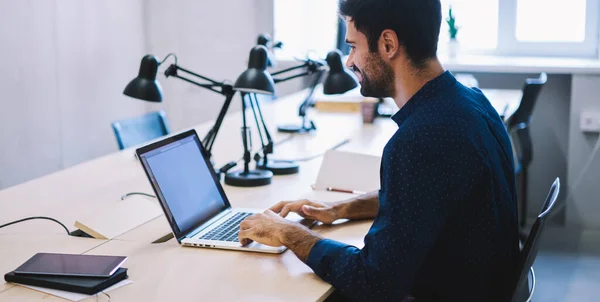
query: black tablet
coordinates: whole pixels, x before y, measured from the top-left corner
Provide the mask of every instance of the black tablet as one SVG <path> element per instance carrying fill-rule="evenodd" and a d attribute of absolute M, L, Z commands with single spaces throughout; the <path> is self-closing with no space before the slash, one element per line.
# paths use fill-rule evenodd
<path fill-rule="evenodd" d="M 23 264 L 15 270 L 15 274 L 42 275 L 67 276 L 102 277 L 109 277 L 126 261 L 127 257 L 121 256 L 109 256 L 89 255 L 67 254 L 45 253 L 37 253 Z"/>

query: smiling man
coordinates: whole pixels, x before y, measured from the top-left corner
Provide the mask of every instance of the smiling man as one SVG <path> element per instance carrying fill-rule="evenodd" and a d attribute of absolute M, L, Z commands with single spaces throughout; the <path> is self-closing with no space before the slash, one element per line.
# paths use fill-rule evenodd
<path fill-rule="evenodd" d="M 244 244 L 252 240 L 274 246 L 286 245 L 320 277 L 334 286 L 342 297 L 360 301 L 398 301 L 412 296 L 419 301 L 507 301 L 511 295 L 519 251 L 518 242 L 514 164 L 510 140 L 500 117 L 480 90 L 464 87 L 440 63 L 436 54 L 441 21 L 440 0 L 341 0 L 338 7 L 347 24 L 347 42 L 352 48 L 346 64 L 355 71 L 361 83 L 361 94 L 374 97 L 392 97 L 400 109 L 392 118 L 399 128 L 383 149 L 380 190 L 347 200 L 333 203 L 303 200 L 279 203 L 263 214 L 255 215 L 242 222 L 239 237 Z M 363 249 L 324 238 L 299 224 L 282 219 L 291 211 L 327 224 L 341 218 L 356 219 L 375 219 L 365 239 Z"/>

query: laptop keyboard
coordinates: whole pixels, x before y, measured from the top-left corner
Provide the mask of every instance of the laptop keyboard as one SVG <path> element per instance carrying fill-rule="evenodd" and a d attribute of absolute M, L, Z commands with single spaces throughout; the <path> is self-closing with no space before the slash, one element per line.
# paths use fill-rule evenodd
<path fill-rule="evenodd" d="M 238 234 L 241 222 L 246 218 L 254 214 L 252 213 L 247 213 L 239 212 L 214 229 L 200 237 L 200 239 L 207 240 L 213 240 L 235 242 L 239 242 Z"/>

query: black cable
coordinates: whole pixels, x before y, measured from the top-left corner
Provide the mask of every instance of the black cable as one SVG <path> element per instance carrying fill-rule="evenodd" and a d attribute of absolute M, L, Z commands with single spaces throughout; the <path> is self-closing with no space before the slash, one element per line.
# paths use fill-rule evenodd
<path fill-rule="evenodd" d="M 130 192 L 121 196 L 121 200 L 125 200 L 128 197 L 134 195 L 140 195 L 145 196 L 151 198 L 156 198 L 156 196 L 151 194 L 140 192 Z"/>
<path fill-rule="evenodd" d="M 166 61 L 169 57 L 173 57 L 175 62 L 174 64 L 177 65 L 177 57 L 175 53 L 170 53 L 158 64 L 160 65 Z"/>
<path fill-rule="evenodd" d="M 30 217 L 26 218 L 11 222 L 6 224 L 0 225 L 0 228 L 2 228 L 18 223 L 30 220 L 39 219 L 50 220 L 55 222 L 61 225 L 66 231 L 69 236 L 71 235 L 67 227 L 63 224 L 57 220 L 49 217 L 37 216 L 35 217 Z"/>
<path fill-rule="evenodd" d="M 315 155 L 303 158 L 293 159 L 285 159 L 283 160 L 288 160 L 296 162 L 305 162 L 310 161 L 314 159 L 319 158 L 325 155 L 325 153 L 320 153 Z M 334 146 L 328 150 L 335 150 L 346 144 L 350 142 L 350 140 L 349 139 L 345 139 L 345 140 Z"/>

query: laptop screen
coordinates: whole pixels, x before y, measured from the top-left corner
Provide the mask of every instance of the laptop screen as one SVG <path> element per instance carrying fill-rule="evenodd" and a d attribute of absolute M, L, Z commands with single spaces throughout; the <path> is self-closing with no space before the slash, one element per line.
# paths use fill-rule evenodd
<path fill-rule="evenodd" d="M 183 235 L 211 218 L 229 207 L 228 201 L 224 200 L 223 196 L 210 169 L 213 169 L 204 158 L 201 149 L 201 143 L 194 131 L 191 135 L 173 139 L 166 139 L 173 141 L 139 155 L 146 169 L 147 173 L 161 202 L 167 203 L 163 207 L 171 224 L 177 227 L 179 235 Z"/>

